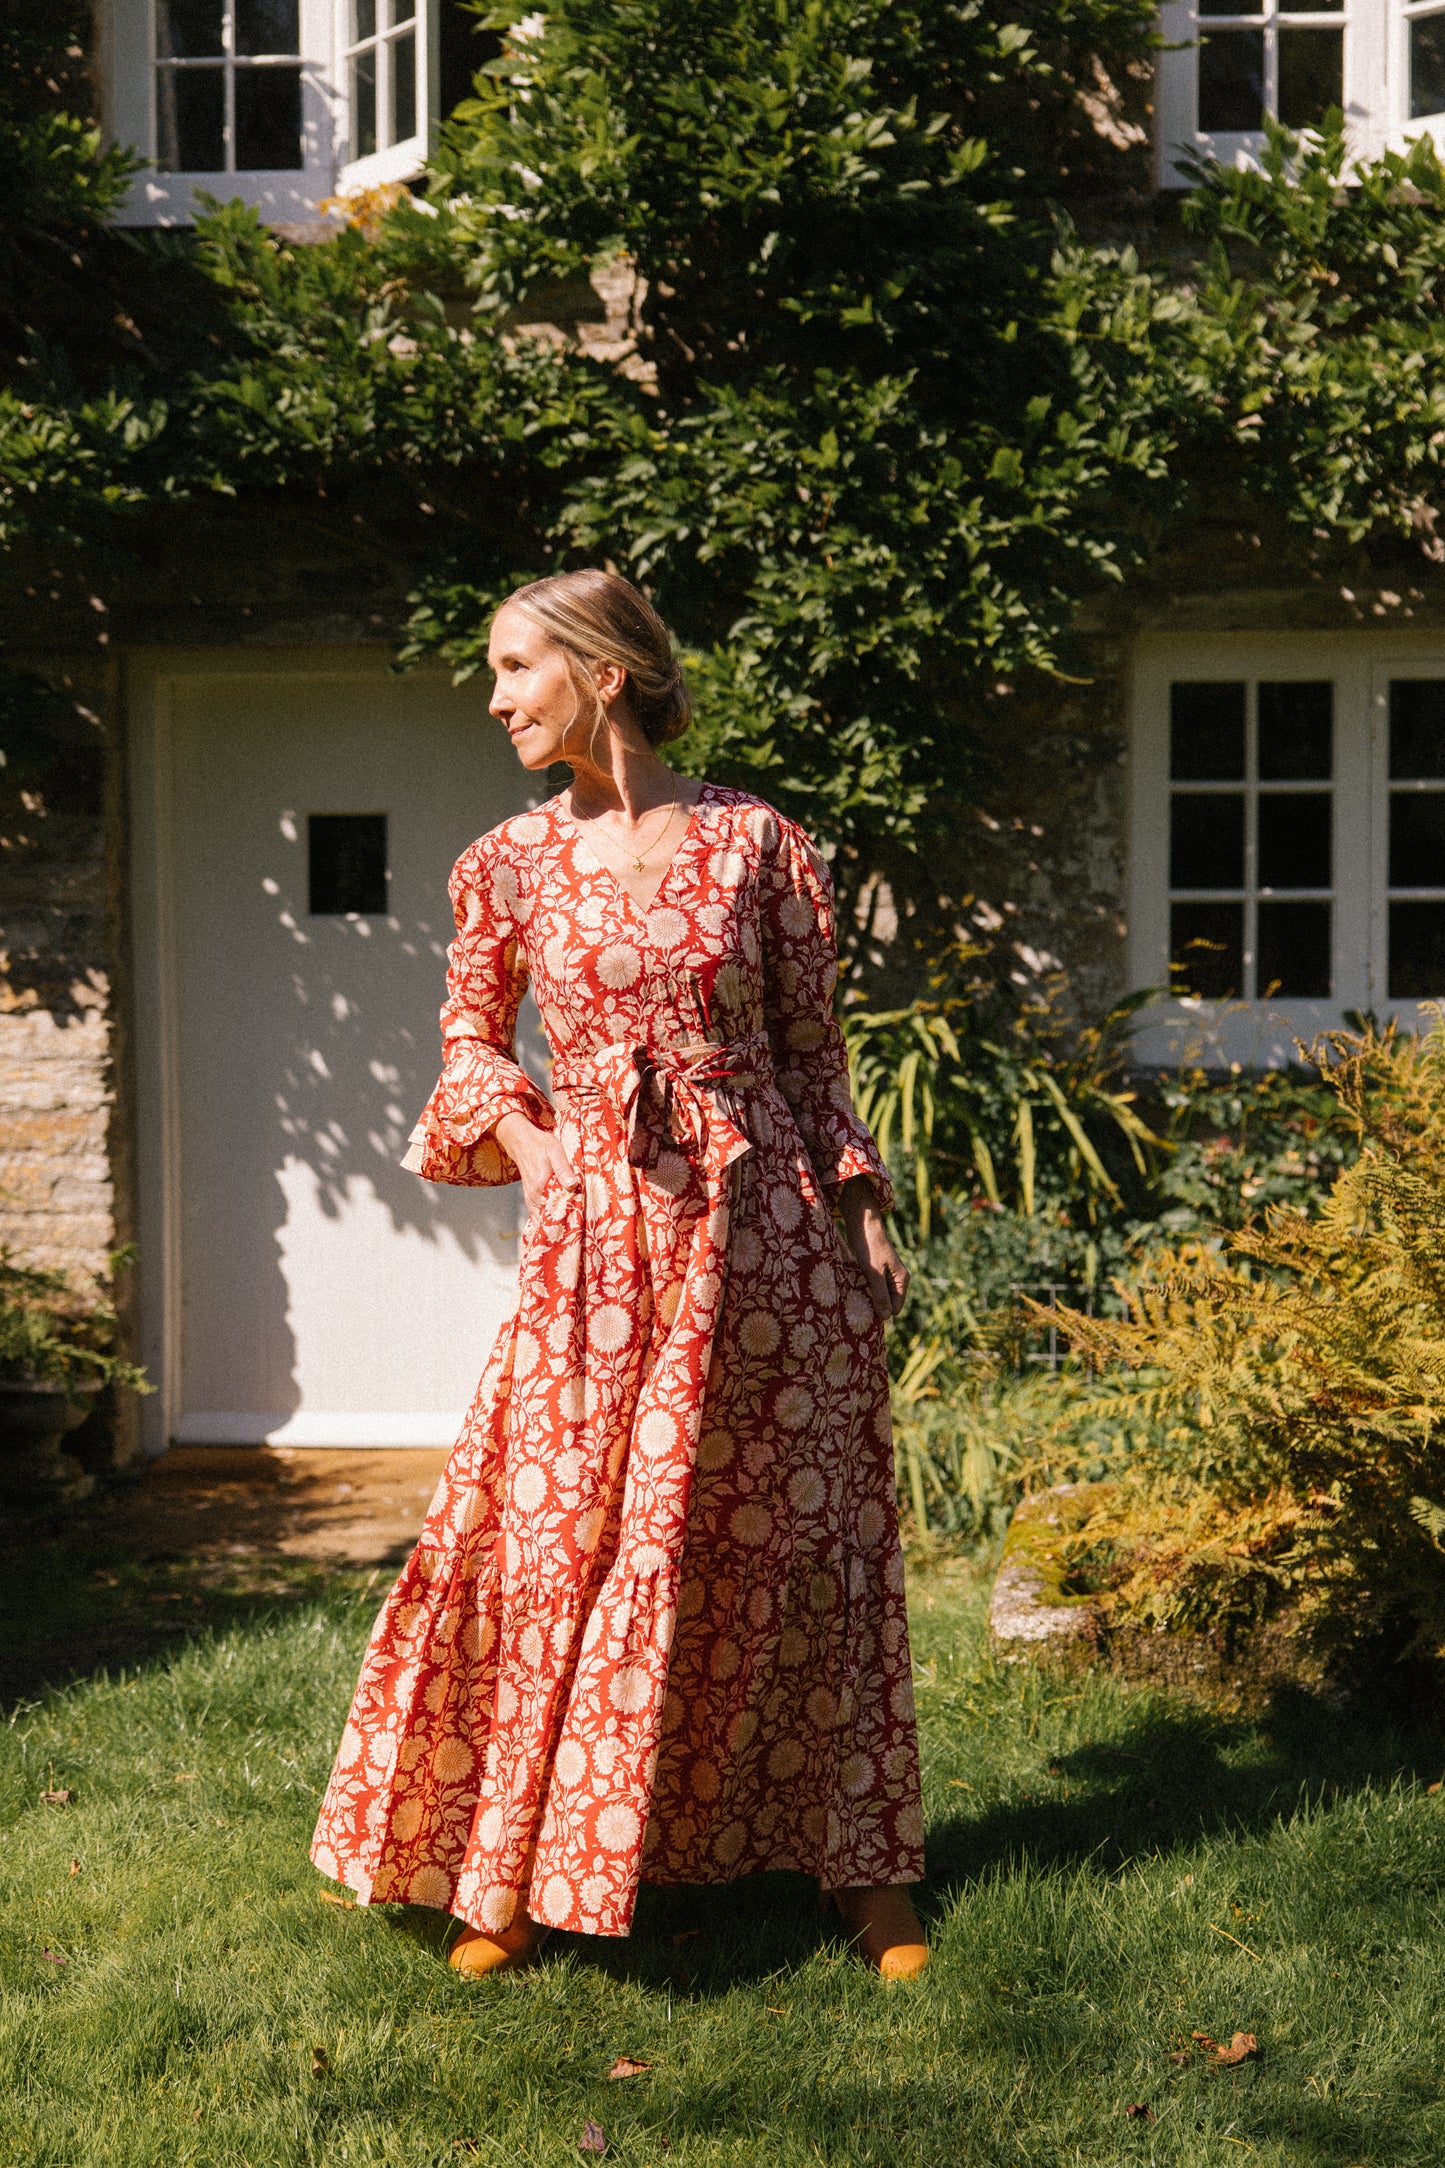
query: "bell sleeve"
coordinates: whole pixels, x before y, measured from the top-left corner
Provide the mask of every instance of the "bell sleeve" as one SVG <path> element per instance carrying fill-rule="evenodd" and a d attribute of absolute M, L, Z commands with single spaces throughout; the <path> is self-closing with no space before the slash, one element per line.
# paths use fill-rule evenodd
<path fill-rule="evenodd" d="M 791 1110 L 821 1184 L 830 1192 L 859 1174 L 872 1180 L 881 1210 L 890 1209 L 894 1195 L 886 1167 L 871 1135 L 853 1108 L 845 1043 L 833 1009 L 837 964 L 832 880 L 824 862 L 795 824 L 779 819 L 764 849 L 759 881 L 765 1015 L 778 1084 Z"/>
<path fill-rule="evenodd" d="M 415 1129 L 402 1165 L 428 1181 L 467 1186 L 499 1186 L 518 1180 L 518 1171 L 495 1137 L 496 1123 L 507 1114 L 519 1111 L 538 1127 L 551 1130 L 555 1119 L 549 1101 L 515 1061 L 516 1019 L 529 974 L 510 908 L 516 885 L 512 868 L 492 862 L 485 839 L 458 859 L 448 886 L 458 932 L 448 951 L 447 997 L 441 1012 L 444 1069 Z"/>

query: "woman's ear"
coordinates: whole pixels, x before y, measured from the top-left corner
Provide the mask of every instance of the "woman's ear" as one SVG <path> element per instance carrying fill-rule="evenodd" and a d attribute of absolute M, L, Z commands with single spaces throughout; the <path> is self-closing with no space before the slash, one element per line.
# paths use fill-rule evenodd
<path fill-rule="evenodd" d="M 611 707 L 625 692 L 627 681 L 627 672 L 623 666 L 610 662 L 604 662 L 597 666 L 596 681 L 599 697 L 605 707 Z"/>

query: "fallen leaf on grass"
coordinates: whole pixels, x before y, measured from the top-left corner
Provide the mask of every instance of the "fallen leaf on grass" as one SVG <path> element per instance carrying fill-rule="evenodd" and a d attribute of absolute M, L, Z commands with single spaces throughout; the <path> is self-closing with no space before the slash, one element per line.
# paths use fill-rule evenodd
<path fill-rule="evenodd" d="M 1437 1780 L 1426 1787 L 1427 1796 L 1434 1796 L 1439 1794 L 1442 1790 L 1442 1780 Z"/>
<path fill-rule="evenodd" d="M 1171 2052 L 1168 2057 L 1169 2062 L 1177 2066 L 1184 2066 L 1190 2061 L 1190 2051 L 1186 2049 L 1178 2051 Z"/>
<path fill-rule="evenodd" d="M 72 1800 L 74 1795 L 72 1790 L 67 1788 L 55 1788 L 42 1791 L 39 1796 L 41 1802 L 50 1806 L 60 1808 L 67 1806 Z"/>
<path fill-rule="evenodd" d="M 178 1602 L 183 1600 L 181 1592 L 153 1592 L 148 1594 L 145 1599 L 148 1603 L 155 1604 Z"/>
<path fill-rule="evenodd" d="M 77 1858 L 72 1858 L 69 1865 L 69 1874 L 72 1878 L 79 1875 L 82 1871 L 82 1862 Z"/>
<path fill-rule="evenodd" d="M 324 1889 L 317 1892 L 320 1901 L 346 1909 L 356 1909 L 356 1899 L 350 1895 Z"/>
<path fill-rule="evenodd" d="M 607 2074 L 609 2079 L 614 2081 L 632 2078 L 650 2071 L 652 2065 L 647 2062 L 637 2061 L 627 2057 L 619 2057 Z"/>
<path fill-rule="evenodd" d="M 948 1781 L 949 1788 L 958 1788 L 971 1791 L 975 1788 L 965 1780 L 954 1779 Z"/>
<path fill-rule="evenodd" d="M 324 2075 L 329 2073 L 331 2067 L 329 2057 L 321 2046 L 313 2047 L 311 2064 L 313 2075 Z"/>
<path fill-rule="evenodd" d="M 1207 2033 L 1195 2031 L 1192 2035 L 1193 2040 L 1210 2059 L 1210 2067 L 1229 2067 L 1237 2065 L 1258 2054 L 1257 2036 L 1236 2030 L 1228 2046 L 1222 2046 Z"/>
<path fill-rule="evenodd" d="M 703 1930 L 699 1928 L 677 1932 L 671 1935 L 670 1939 L 673 1946 L 680 1946 L 698 1938 L 702 1934 Z"/>
<path fill-rule="evenodd" d="M 604 2128 L 596 2122 L 589 2120 L 584 2123 L 583 2132 L 578 2144 L 577 2150 L 582 2153 L 588 2153 L 600 2156 L 606 2153 L 607 2146 Z"/>
<path fill-rule="evenodd" d="M 42 1951 L 42 1958 L 46 1961 L 62 1966 L 66 1965 L 70 1962 L 64 1955 L 45 1947 Z"/>
<path fill-rule="evenodd" d="M 179 1773 L 174 1776 L 173 1781 L 176 1785 L 193 1783 L 201 1781 L 196 1773 Z"/>
<path fill-rule="evenodd" d="M 1142 2121 L 1151 2126 L 1156 2120 L 1154 2112 L 1148 2103 L 1138 2102 L 1126 2106 L 1124 2111 L 1126 2118 L 1131 2121 Z"/>
<path fill-rule="evenodd" d="M 453 2151 L 465 2154 L 477 2154 L 480 2150 L 480 2142 L 474 2138 L 466 2136 L 458 2136 L 452 2142 Z"/>

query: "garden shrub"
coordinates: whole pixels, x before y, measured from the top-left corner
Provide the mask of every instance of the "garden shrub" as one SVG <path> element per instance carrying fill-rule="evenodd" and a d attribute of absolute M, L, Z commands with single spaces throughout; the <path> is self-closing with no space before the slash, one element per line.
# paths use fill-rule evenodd
<path fill-rule="evenodd" d="M 1016 1373 L 1000 1362 L 987 1362 L 964 1374 L 939 1356 L 939 1343 L 917 1343 L 894 1388 L 894 1432 L 899 1494 L 912 1538 L 949 1546 L 991 1544 L 1001 1537 L 1022 1489 L 1053 1481 L 1097 1481 L 1113 1476 L 1148 1443 L 1155 1418 L 1138 1410 L 1130 1393 L 1107 1380 L 1092 1380 L 1075 1370 L 1034 1369 Z"/>
<path fill-rule="evenodd" d="M 1121 1316 L 1067 1316 L 1072 1344 L 1106 1373 L 1139 1420 L 1136 1444 L 1117 1485 L 1073 1541 L 1073 1567 L 1098 1589 L 1106 1617 L 1165 1626 L 1248 1626 L 1288 1608 L 1305 1635 L 1332 1654 L 1385 1636 L 1406 1651 L 1445 1656 L 1445 1468 L 1438 1435 L 1445 1416 L 1445 1023 L 1417 1039 L 1391 1029 L 1335 1038 L 1322 1052 L 1322 1076 L 1362 1149 L 1318 1203 L 1271 1205 L 1261 1223 L 1231 1230 L 1221 1244 L 1190 1242 L 1155 1255 L 1121 1292 Z"/>
<path fill-rule="evenodd" d="M 83 1292 L 63 1270 L 17 1264 L 9 1250 L 0 1246 L 0 1380 L 13 1384 L 38 1384 L 61 1387 L 70 1396 L 103 1383 L 141 1392 L 153 1391 L 142 1370 L 126 1361 L 117 1350 L 118 1325 L 106 1285 L 96 1293 Z M 113 1270 L 129 1260 L 123 1252 L 111 1260 Z"/>

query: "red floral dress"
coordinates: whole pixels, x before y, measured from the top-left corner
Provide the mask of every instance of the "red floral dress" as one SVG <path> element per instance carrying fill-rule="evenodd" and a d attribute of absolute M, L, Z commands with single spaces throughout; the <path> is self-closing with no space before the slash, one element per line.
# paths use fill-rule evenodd
<path fill-rule="evenodd" d="M 374 1629 L 312 1848 L 316 1865 L 367 1899 L 444 1907 L 483 1930 L 506 1926 L 525 1887 L 536 1920 L 597 1935 L 628 1932 L 639 1882 L 718 1882 L 777 1867 L 803 1870 L 830 1887 L 910 1882 L 923 1873 L 917 1754 L 881 1328 L 830 1210 L 829 1193 L 855 1173 L 888 1187 L 876 1147 L 853 1111 L 832 999 L 836 970 L 829 876 L 801 831 L 754 797 L 707 785 L 653 906 L 641 914 L 556 801 L 483 836 L 457 862 L 442 1075 L 406 1161 L 430 1180 L 493 1185 L 517 1178 L 493 1131 L 511 1110 L 550 1128 L 554 1109 L 513 1060 L 515 1016 L 529 975 L 552 1048 L 556 1120 L 583 1185 L 550 1184 L 523 1235 L 517 1308 L 497 1343 L 417 1544 Z"/>

